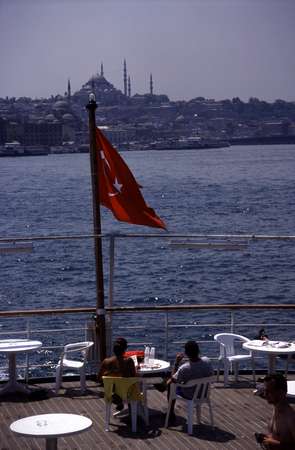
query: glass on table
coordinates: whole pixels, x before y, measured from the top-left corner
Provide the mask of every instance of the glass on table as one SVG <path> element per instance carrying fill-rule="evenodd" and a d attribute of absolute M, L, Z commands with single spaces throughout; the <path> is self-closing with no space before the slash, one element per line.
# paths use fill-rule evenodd
<path fill-rule="evenodd" d="M 138 365 L 138 360 L 136 355 L 132 355 L 131 357 L 134 363 L 135 367 L 136 369 Z"/>
<path fill-rule="evenodd" d="M 154 365 L 155 355 L 155 347 L 151 347 L 150 352 L 149 359 L 149 363 L 152 367 Z"/>

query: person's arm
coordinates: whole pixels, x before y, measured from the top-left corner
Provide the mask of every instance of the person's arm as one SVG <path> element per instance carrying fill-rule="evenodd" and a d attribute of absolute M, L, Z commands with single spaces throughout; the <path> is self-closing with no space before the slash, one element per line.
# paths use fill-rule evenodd
<path fill-rule="evenodd" d="M 263 443 L 265 449 L 270 450 L 274 449 L 275 450 L 279 450 L 283 447 L 281 447 L 281 442 L 273 438 L 271 435 L 266 435 L 268 436 L 265 436 L 262 442 L 262 445 Z"/>
<path fill-rule="evenodd" d="M 134 362 L 132 358 L 128 358 L 127 361 L 128 368 L 128 372 L 130 377 L 136 377 L 137 375 L 135 366 Z"/>
<path fill-rule="evenodd" d="M 178 372 L 178 370 L 181 364 L 182 358 L 183 360 L 184 354 L 182 353 L 177 353 L 176 356 L 175 362 L 171 373 L 171 377 L 167 380 L 167 385 L 172 384 L 170 383 L 175 382 L 177 381 L 177 377 L 173 376 Z"/>
<path fill-rule="evenodd" d="M 177 352 L 176 357 L 173 369 L 172 370 L 172 378 L 173 376 L 178 370 L 181 365 L 181 362 L 184 357 L 184 354 L 182 353 L 178 353 Z"/>

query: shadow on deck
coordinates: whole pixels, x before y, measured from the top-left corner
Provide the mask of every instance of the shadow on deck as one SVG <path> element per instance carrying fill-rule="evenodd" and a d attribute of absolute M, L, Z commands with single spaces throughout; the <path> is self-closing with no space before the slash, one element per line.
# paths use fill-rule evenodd
<path fill-rule="evenodd" d="M 236 450 L 240 449 L 251 450 L 257 448 L 254 439 L 254 432 L 265 432 L 271 413 L 271 407 L 262 399 L 253 395 L 253 386 L 250 381 L 245 379 L 237 384 L 232 384 L 230 388 L 224 388 L 221 383 L 216 383 L 211 395 L 215 427 L 210 427 L 207 406 L 202 407 L 202 425 L 194 425 L 194 436 L 189 436 L 186 431 L 186 425 L 185 412 L 182 407 L 176 406 L 176 423 L 167 429 L 164 428 L 165 413 L 167 405 L 166 394 L 154 390 L 148 391 L 148 403 L 150 410 L 150 426 L 147 427 L 139 420 L 137 433 L 132 435 L 128 418 L 112 418 L 110 432 L 104 432 L 104 420 L 105 406 L 103 398 L 103 389 L 92 381 L 88 381 L 88 392 L 84 395 L 80 394 L 78 382 L 65 382 L 59 396 L 54 396 L 50 389 L 54 384 L 39 384 L 33 386 L 34 391 L 29 397 L 21 394 L 0 397 L 0 450 L 36 450 L 45 448 L 45 442 L 43 438 L 38 439 L 19 437 L 10 431 L 9 426 L 13 421 L 28 416 L 47 413 L 73 413 L 88 416 L 93 422 L 93 426 L 87 432 L 64 438 L 59 438 L 58 443 L 59 450 L 101 449 L 156 449 L 178 450 L 179 448 L 204 450 L 227 449 Z"/>

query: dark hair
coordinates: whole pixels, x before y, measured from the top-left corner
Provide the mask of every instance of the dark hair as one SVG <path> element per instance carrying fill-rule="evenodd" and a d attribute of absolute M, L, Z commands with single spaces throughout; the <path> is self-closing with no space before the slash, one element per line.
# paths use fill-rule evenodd
<path fill-rule="evenodd" d="M 113 346 L 113 351 L 115 355 L 115 356 L 119 357 L 123 355 L 125 352 L 128 346 L 126 339 L 122 337 L 120 337 L 116 339 Z"/>
<path fill-rule="evenodd" d="M 191 341 L 187 341 L 185 345 L 185 351 L 186 355 L 190 358 L 198 358 L 199 354 L 199 347 L 196 341 L 190 340 Z"/>
<path fill-rule="evenodd" d="M 275 373 L 277 374 L 272 374 L 265 376 L 264 381 L 265 383 L 272 382 L 273 382 L 274 386 L 276 390 L 281 390 L 286 393 L 287 393 L 287 381 L 283 374 Z"/>

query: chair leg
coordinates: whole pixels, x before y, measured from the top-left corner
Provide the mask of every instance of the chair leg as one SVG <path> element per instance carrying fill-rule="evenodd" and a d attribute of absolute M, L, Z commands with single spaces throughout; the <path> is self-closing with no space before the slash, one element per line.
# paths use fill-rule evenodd
<path fill-rule="evenodd" d="M 110 418 L 111 410 L 111 402 L 106 402 L 105 417 L 105 431 L 109 431 Z"/>
<path fill-rule="evenodd" d="M 148 426 L 149 424 L 149 413 L 147 405 L 147 386 L 145 382 L 143 381 L 142 385 L 143 399 L 143 403 L 144 419 L 146 425 Z"/>
<path fill-rule="evenodd" d="M 149 423 L 149 413 L 148 408 L 146 402 L 143 406 L 144 410 L 144 417 L 145 423 L 148 427 Z"/>
<path fill-rule="evenodd" d="M 137 429 L 137 401 L 130 401 L 131 409 L 131 416 L 132 432 L 135 433 L 136 433 Z"/>
<path fill-rule="evenodd" d="M 211 403 L 209 398 L 208 403 L 210 418 L 211 425 L 213 428 L 214 424 L 213 413 Z"/>
<path fill-rule="evenodd" d="M 191 435 L 193 434 L 193 415 L 194 405 L 192 401 L 188 401 L 187 404 L 187 422 L 188 434 Z"/>
<path fill-rule="evenodd" d="M 285 376 L 286 378 L 288 374 L 288 372 L 289 362 L 291 358 L 291 355 L 287 355 L 286 361 Z"/>
<path fill-rule="evenodd" d="M 198 404 L 197 403 L 196 408 L 197 424 L 200 424 L 201 422 L 201 406 L 202 405 Z"/>
<path fill-rule="evenodd" d="M 219 382 L 220 368 L 220 359 L 218 359 L 217 368 L 216 381 Z"/>
<path fill-rule="evenodd" d="M 62 377 L 62 368 L 59 364 L 56 369 L 56 379 L 55 388 L 55 392 L 57 395 L 61 387 Z"/>
<path fill-rule="evenodd" d="M 224 386 L 228 385 L 229 381 L 229 363 L 225 358 L 224 363 Z"/>
<path fill-rule="evenodd" d="M 253 354 L 251 359 L 252 361 L 252 367 L 253 379 L 254 383 L 256 383 L 256 379 L 255 366 L 255 360 Z"/>
<path fill-rule="evenodd" d="M 239 365 L 238 361 L 235 361 L 234 364 L 234 372 L 235 382 L 239 381 L 238 380 L 239 366 Z"/>
<path fill-rule="evenodd" d="M 168 403 L 168 407 L 166 415 L 165 423 L 164 427 L 167 428 L 168 428 L 169 417 L 172 403 L 172 398 L 170 398 Z"/>
<path fill-rule="evenodd" d="M 84 394 L 86 390 L 86 378 L 85 367 L 82 367 L 80 370 L 80 382 L 81 390 L 82 394 Z"/>

